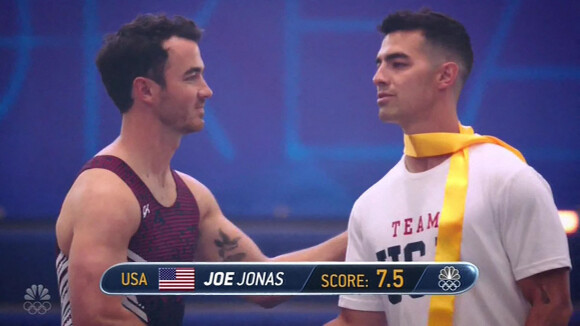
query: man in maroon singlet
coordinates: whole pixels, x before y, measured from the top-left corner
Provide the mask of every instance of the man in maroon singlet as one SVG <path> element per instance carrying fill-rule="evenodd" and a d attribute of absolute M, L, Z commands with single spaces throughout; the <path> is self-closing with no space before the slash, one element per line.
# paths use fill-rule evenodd
<path fill-rule="evenodd" d="M 225 217 L 211 192 L 200 182 L 188 175 L 172 170 L 169 164 L 183 136 L 204 129 L 204 104 L 213 94 L 204 78 L 204 66 L 198 44 L 202 33 L 193 21 L 180 17 L 170 19 L 164 16 L 143 15 L 108 37 L 97 58 L 97 65 L 108 93 L 122 114 L 122 128 L 118 138 L 102 150 L 84 166 L 65 199 L 56 226 L 59 253 L 56 262 L 61 300 L 63 325 L 181 325 L 185 308 L 180 296 L 109 296 L 102 293 L 99 286 L 100 277 L 106 269 L 117 263 L 152 261 L 182 262 L 205 261 L 269 261 L 252 240 Z M 273 261 L 320 261 L 343 260 L 346 247 L 346 234 L 344 233 L 315 247 L 277 257 Z M 265 306 L 275 304 L 278 297 L 252 299 Z"/>

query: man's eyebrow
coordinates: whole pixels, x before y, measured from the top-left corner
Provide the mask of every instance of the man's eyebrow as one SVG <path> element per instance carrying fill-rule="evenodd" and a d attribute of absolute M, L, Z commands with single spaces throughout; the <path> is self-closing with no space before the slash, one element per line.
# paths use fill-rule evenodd
<path fill-rule="evenodd" d="M 185 77 L 189 75 L 196 74 L 194 73 L 199 73 L 203 72 L 203 68 L 199 67 L 193 67 L 189 69 L 182 75 Z"/>
<path fill-rule="evenodd" d="M 398 52 L 390 54 L 385 57 L 386 61 L 392 61 L 398 59 L 407 59 L 411 58 L 406 54 L 401 52 Z"/>
<path fill-rule="evenodd" d="M 392 53 L 385 56 L 384 56 L 384 60 L 388 62 L 391 62 L 398 59 L 407 59 L 411 58 L 406 54 L 401 52 L 395 52 L 397 53 Z M 383 60 L 380 56 L 376 58 L 376 63 L 378 64 Z"/>

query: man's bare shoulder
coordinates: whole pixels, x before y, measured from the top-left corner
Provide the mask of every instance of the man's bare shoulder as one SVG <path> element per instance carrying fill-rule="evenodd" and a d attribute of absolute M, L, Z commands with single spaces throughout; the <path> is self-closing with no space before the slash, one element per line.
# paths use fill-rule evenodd
<path fill-rule="evenodd" d="M 209 197 L 213 198 L 211 191 L 202 183 L 200 181 L 189 175 L 179 171 L 175 171 L 182 179 L 196 198 L 199 201 L 205 201 Z"/>
<path fill-rule="evenodd" d="M 115 174 L 108 170 L 96 168 L 84 171 L 75 181 L 65 199 L 63 206 L 63 210 L 66 208 L 76 211 L 89 211 L 93 210 L 105 212 L 112 211 L 116 211 L 123 213 L 134 211 L 139 211 L 138 202 L 128 185 Z"/>
<path fill-rule="evenodd" d="M 114 231 L 121 237 L 132 236 L 139 227 L 140 219 L 138 201 L 127 184 L 111 171 L 96 168 L 87 170 L 80 174 L 69 191 L 63 203 L 57 223 L 56 229 L 59 247 L 66 252 L 74 233 L 87 232 L 100 232 L 104 233 Z"/>
<path fill-rule="evenodd" d="M 176 170 L 175 172 L 179 175 L 189 188 L 191 189 L 193 188 L 196 192 L 200 192 L 208 191 L 209 193 L 209 189 L 202 183 L 198 180 L 191 176 L 185 173 Z"/>

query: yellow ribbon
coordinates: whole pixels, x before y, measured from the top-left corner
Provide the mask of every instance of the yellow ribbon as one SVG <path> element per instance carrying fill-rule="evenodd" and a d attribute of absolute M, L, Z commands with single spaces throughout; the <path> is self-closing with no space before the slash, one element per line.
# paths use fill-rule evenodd
<path fill-rule="evenodd" d="M 451 154 L 449 174 L 446 181 L 442 211 L 438 224 L 438 234 L 435 257 L 436 262 L 460 261 L 463 221 L 468 182 L 469 162 L 468 147 L 476 144 L 491 143 L 501 146 L 509 150 L 525 162 L 523 155 L 516 149 L 497 138 L 490 136 L 475 135 L 472 128 L 459 125 L 460 133 L 431 133 L 408 135 L 404 135 L 405 155 L 413 157 L 427 157 Z M 429 326 L 453 325 L 454 302 L 455 296 L 449 295 L 431 296 L 429 312 Z"/>

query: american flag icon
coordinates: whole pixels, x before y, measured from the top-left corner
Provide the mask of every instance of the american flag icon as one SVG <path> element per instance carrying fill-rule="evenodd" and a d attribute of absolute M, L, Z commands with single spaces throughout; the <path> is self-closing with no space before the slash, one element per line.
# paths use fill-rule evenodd
<path fill-rule="evenodd" d="M 164 291 L 178 291 L 183 290 L 190 291 L 194 291 L 195 287 L 195 268 L 159 268 L 159 290 Z"/>

